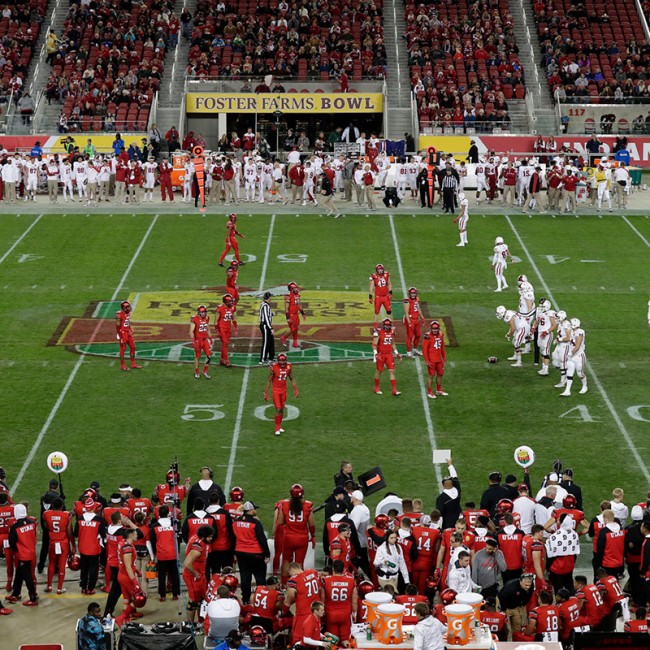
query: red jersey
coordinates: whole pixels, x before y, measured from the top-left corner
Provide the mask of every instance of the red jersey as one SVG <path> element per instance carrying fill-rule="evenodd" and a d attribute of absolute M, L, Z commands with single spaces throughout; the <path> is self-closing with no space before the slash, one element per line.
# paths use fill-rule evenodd
<path fill-rule="evenodd" d="M 180 505 L 186 497 L 186 489 L 184 485 L 171 486 L 168 484 L 159 484 L 156 489 L 155 493 L 158 503 L 170 506 L 174 504 Z"/>
<path fill-rule="evenodd" d="M 413 323 L 417 323 L 419 320 L 423 320 L 420 304 L 419 298 L 411 298 L 409 297 L 403 301 L 404 303 L 404 313 L 409 322 Z"/>
<path fill-rule="evenodd" d="M 643 633 L 648 634 L 649 630 L 648 624 L 648 620 L 630 620 L 624 624 L 624 632 Z"/>
<path fill-rule="evenodd" d="M 449 563 L 451 556 L 451 544 L 450 539 L 453 532 L 455 532 L 455 528 L 448 528 L 443 531 L 441 544 L 445 547 L 445 550 L 443 562 L 443 567 L 446 567 Z M 462 544 L 470 549 L 474 546 L 475 535 L 468 531 L 463 532 L 463 540 Z"/>
<path fill-rule="evenodd" d="M 596 545 L 598 557 L 601 559 L 601 565 L 606 568 L 613 568 L 622 567 L 624 563 L 625 541 L 626 529 L 611 530 L 608 526 L 605 526 L 599 531 Z"/>
<path fill-rule="evenodd" d="M 101 503 L 97 502 L 93 502 L 92 507 L 87 508 L 84 501 L 76 501 L 73 510 L 75 515 L 77 519 L 81 518 L 83 514 L 87 512 L 100 513 L 102 508 Z"/>
<path fill-rule="evenodd" d="M 233 267 L 229 267 L 226 272 L 226 284 L 227 288 L 235 290 L 235 294 L 236 293 L 238 273 L 238 270 Z"/>
<path fill-rule="evenodd" d="M 237 230 L 235 221 L 228 220 L 226 226 L 227 230 L 226 237 L 226 242 L 233 241 L 236 239 L 236 235 L 241 234 Z"/>
<path fill-rule="evenodd" d="M 384 542 L 388 531 L 386 531 L 374 526 L 367 528 L 366 533 L 368 555 L 371 562 L 374 560 L 378 547 Z"/>
<path fill-rule="evenodd" d="M 300 304 L 300 294 L 292 291 L 284 296 L 285 302 L 285 311 L 289 314 L 295 314 L 303 311 Z"/>
<path fill-rule="evenodd" d="M 241 502 L 233 502 L 229 503 L 226 503 L 223 507 L 233 518 L 242 513 L 239 510 L 243 503 Z"/>
<path fill-rule="evenodd" d="M 430 331 L 423 335 L 422 350 L 423 357 L 426 363 L 446 362 L 446 352 L 443 333 L 434 334 Z"/>
<path fill-rule="evenodd" d="M 141 512 L 148 516 L 152 510 L 152 505 L 150 499 L 146 498 L 138 498 L 132 497 L 126 501 L 126 505 L 129 511 L 129 516 L 132 520 L 137 512 Z"/>
<path fill-rule="evenodd" d="M 397 542 L 402 548 L 404 560 L 409 574 L 411 573 L 414 554 L 417 558 L 416 541 L 412 534 L 404 537 L 398 534 L 397 538 Z"/>
<path fill-rule="evenodd" d="M 586 625 L 594 626 L 598 625 L 606 613 L 603 600 L 597 586 L 593 584 L 588 584 L 575 593 L 576 597 L 581 603 L 581 617 Z"/>
<path fill-rule="evenodd" d="M 216 325 L 219 330 L 230 332 L 233 322 L 236 327 L 235 313 L 236 309 L 234 306 L 230 306 L 223 304 L 216 309 Z"/>
<path fill-rule="evenodd" d="M 211 545 L 211 551 L 219 551 L 230 550 L 234 548 L 234 535 L 232 531 L 232 519 L 230 514 L 222 508 L 218 511 L 210 514 L 212 516 L 216 530 L 216 534 Z"/>
<path fill-rule="evenodd" d="M 395 602 L 404 605 L 405 608 L 402 621 L 406 625 L 415 625 L 419 619 L 415 611 L 415 605 L 420 602 L 427 602 L 427 597 L 423 595 L 400 595 L 395 597 Z"/>
<path fill-rule="evenodd" d="M 296 591 L 295 606 L 295 616 L 309 616 L 311 612 L 311 604 L 319 600 L 320 594 L 320 582 L 318 574 L 314 569 L 306 569 L 299 574 L 288 579 L 287 587 L 292 588 Z"/>
<path fill-rule="evenodd" d="M 11 546 L 15 553 L 15 558 L 19 561 L 27 561 L 36 562 L 36 556 L 37 532 L 38 524 L 35 518 L 30 517 L 26 517 L 15 521 L 11 528 L 9 535 L 9 539 Z"/>
<path fill-rule="evenodd" d="M 503 629 L 506 621 L 506 617 L 505 613 L 496 611 L 494 612 L 483 611 L 480 612 L 480 622 L 488 626 L 493 634 L 499 634 Z"/>
<path fill-rule="evenodd" d="M 253 608 L 252 613 L 255 616 L 266 619 L 274 619 L 280 610 L 280 603 L 283 598 L 282 593 L 275 589 L 271 589 L 266 586 L 260 586 L 255 589 L 252 601 Z"/>
<path fill-rule="evenodd" d="M 151 528 L 151 533 L 152 543 L 154 547 L 154 553 L 158 560 L 175 560 L 177 556 L 177 537 L 175 528 L 167 519 L 163 522 L 157 520 Z"/>
<path fill-rule="evenodd" d="M 489 511 L 484 509 L 469 509 L 463 511 L 462 515 L 466 522 L 468 530 L 473 532 L 476 526 L 479 515 L 480 516 L 490 517 Z"/>
<path fill-rule="evenodd" d="M 118 549 L 119 575 L 128 578 L 127 566 L 130 566 L 132 574 L 135 575 L 136 550 L 133 544 L 122 539 L 118 544 Z M 129 554 L 129 558 L 125 557 Z"/>
<path fill-rule="evenodd" d="M 558 607 L 554 605 L 540 605 L 529 612 L 529 618 L 536 621 L 536 634 L 543 634 L 549 632 L 559 632 L 560 628 L 560 612 Z"/>
<path fill-rule="evenodd" d="M 69 511 L 62 511 L 48 510 L 43 515 L 44 527 L 48 530 L 50 542 L 67 542 L 69 538 L 68 535 L 68 525 L 70 522 L 71 516 Z"/>
<path fill-rule="evenodd" d="M 566 514 L 572 518 L 575 522 L 574 529 L 577 530 L 580 523 L 585 519 L 584 512 L 580 510 L 574 509 L 560 508 L 554 510 L 552 514 L 553 518 L 559 523 L 560 519 L 563 514 Z"/>
<path fill-rule="evenodd" d="M 127 313 L 121 309 L 120 311 L 116 312 L 116 318 L 119 319 L 118 332 L 120 335 L 125 334 L 132 334 L 133 332 L 131 321 L 132 312 Z"/>
<path fill-rule="evenodd" d="M 580 602 L 574 595 L 559 605 L 561 630 L 560 635 L 561 640 L 568 640 L 573 629 L 582 625 L 579 621 L 580 615 Z"/>
<path fill-rule="evenodd" d="M 577 186 L 578 178 L 574 174 L 570 174 L 563 178 L 562 182 L 564 189 L 568 192 L 574 192 Z"/>
<path fill-rule="evenodd" d="M 100 541 L 104 534 L 105 529 L 103 520 L 96 514 L 92 519 L 86 520 L 83 516 L 79 518 L 75 527 L 75 535 L 78 540 L 78 550 L 81 555 L 100 555 L 102 548 Z"/>
<path fill-rule="evenodd" d="M 127 506 L 119 507 L 110 507 L 110 506 L 103 509 L 102 516 L 106 525 L 111 525 L 111 517 L 114 512 L 120 512 L 123 517 L 129 517 L 129 510 Z"/>
<path fill-rule="evenodd" d="M 193 565 L 194 569 L 202 576 L 205 574 L 205 570 L 209 549 L 209 545 L 199 539 L 197 535 L 195 534 L 188 539 L 186 550 L 186 557 L 193 551 L 199 551 L 199 556 L 194 560 Z M 183 573 L 190 576 L 190 572 L 186 569 L 184 569 Z"/>
<path fill-rule="evenodd" d="M 344 568 L 346 571 L 353 570 L 351 562 L 352 556 L 352 548 L 349 539 L 344 539 L 339 535 L 333 539 L 329 545 L 330 557 L 333 561 L 338 559 L 344 562 Z M 341 552 L 337 556 L 333 556 L 333 551 L 337 551 Z"/>
<path fill-rule="evenodd" d="M 442 622 L 443 624 L 447 625 L 447 617 L 445 611 L 445 605 L 441 603 L 434 605 L 432 612 L 435 618 Z"/>
<path fill-rule="evenodd" d="M 321 619 L 310 613 L 307 617 L 302 626 L 300 637 L 301 645 L 307 647 L 311 647 L 305 641 L 305 639 L 309 639 L 320 640 L 321 636 L 321 626 L 322 624 Z"/>
<path fill-rule="evenodd" d="M 393 349 L 395 342 L 395 328 L 391 327 L 390 331 L 385 330 L 383 327 L 375 332 L 378 338 L 377 347 L 377 353 L 385 355 L 392 355 L 394 350 Z"/>
<path fill-rule="evenodd" d="M 182 526 L 182 537 L 187 541 L 195 535 L 201 526 L 209 526 L 214 529 L 214 520 L 211 515 L 207 515 L 204 517 L 199 517 L 192 514 L 185 519 Z"/>
<path fill-rule="evenodd" d="M 601 580 L 597 581 L 596 585 L 600 591 L 604 601 L 606 611 L 611 611 L 615 604 L 625 598 L 618 580 L 615 576 L 607 576 Z"/>
<path fill-rule="evenodd" d="M 291 374 L 292 364 L 288 363 L 282 368 L 278 362 L 271 364 L 271 372 L 273 373 L 272 384 L 272 391 L 278 393 L 286 393 L 287 389 L 287 380 L 290 374 Z"/>
<path fill-rule="evenodd" d="M 499 547 L 503 553 L 507 566 L 507 570 L 517 570 L 522 568 L 524 564 L 524 560 L 522 551 L 524 535 L 523 531 L 516 528 L 508 534 L 503 530 L 499 531 L 497 538 L 499 543 Z"/>
<path fill-rule="evenodd" d="M 531 535 L 526 535 L 523 540 L 522 548 L 522 552 L 524 560 L 524 572 L 536 573 L 533 558 L 533 552 L 540 552 L 541 568 L 542 572 L 544 573 L 546 569 L 546 549 L 543 541 L 535 539 Z"/>
<path fill-rule="evenodd" d="M 200 340 L 202 341 L 210 338 L 209 325 L 209 316 L 207 315 L 203 318 L 198 315 L 196 315 L 191 318 L 191 321 L 194 325 L 193 338 L 196 340 Z"/>
<path fill-rule="evenodd" d="M 440 541 L 441 533 L 439 529 L 435 529 L 416 526 L 411 531 L 417 547 L 418 553 L 417 557 L 413 564 L 413 569 L 417 571 L 432 571 L 435 566 L 436 559 Z"/>
<path fill-rule="evenodd" d="M 106 550 L 106 566 L 115 567 L 119 566 L 118 550 L 119 550 L 120 543 L 123 539 L 121 534 L 122 528 L 120 525 L 112 525 L 107 528 L 105 546 Z"/>
<path fill-rule="evenodd" d="M 501 171 L 501 176 L 504 180 L 504 185 L 511 186 L 515 186 L 517 179 L 517 170 L 514 168 L 510 168 L 506 167 Z"/>
<path fill-rule="evenodd" d="M 302 506 L 302 511 L 297 514 L 291 511 L 289 500 L 284 500 L 279 503 L 279 508 L 282 512 L 284 516 L 284 532 L 285 536 L 302 536 L 306 537 L 310 534 L 308 520 L 313 508 L 312 502 L 304 500 Z"/>
<path fill-rule="evenodd" d="M 355 581 L 353 577 L 348 575 L 331 575 L 324 578 L 323 583 L 323 587 L 325 595 L 325 610 L 328 614 L 333 611 L 342 612 L 346 612 L 350 617 L 352 612 L 352 598 L 355 587 Z"/>
<path fill-rule="evenodd" d="M 8 537 L 11 526 L 15 523 L 14 508 L 13 504 L 6 504 L 4 505 L 0 505 L 0 539 L 7 539 Z"/>
<path fill-rule="evenodd" d="M 388 296 L 389 294 L 390 275 L 388 272 L 384 272 L 384 273 L 380 275 L 374 272 L 370 277 L 370 279 L 373 283 L 374 287 L 374 291 L 375 297 L 379 297 Z"/>
<path fill-rule="evenodd" d="M 171 175 L 173 168 L 173 166 L 164 160 L 159 163 L 158 168 L 159 175 L 160 179 L 163 184 L 171 180 Z"/>

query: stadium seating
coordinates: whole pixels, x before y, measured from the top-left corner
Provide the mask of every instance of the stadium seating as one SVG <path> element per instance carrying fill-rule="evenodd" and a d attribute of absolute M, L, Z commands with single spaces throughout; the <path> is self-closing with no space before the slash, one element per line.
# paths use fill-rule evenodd
<path fill-rule="evenodd" d="M 340 0 L 331 0 L 327 10 L 316 16 L 300 15 L 301 3 L 295 1 L 271 0 L 199 0 L 195 14 L 187 72 L 189 76 L 201 78 L 227 77 L 231 78 L 260 77 L 271 74 L 275 77 L 297 77 L 299 81 L 311 78 L 326 80 L 338 78 L 343 69 L 351 80 L 359 80 L 365 77 L 382 78 L 386 75 L 386 54 L 383 41 L 382 0 L 361 0 L 353 5 Z M 289 27 L 289 22 L 295 22 L 297 27 Z"/>
<path fill-rule="evenodd" d="M 533 6 L 542 53 L 542 65 L 546 68 L 549 85 L 553 91 L 559 90 L 562 97 L 576 97 L 579 101 L 597 103 L 601 101 L 622 101 L 629 97 L 648 96 L 643 79 L 647 74 L 647 66 L 644 62 L 645 48 L 645 35 L 634 3 L 620 3 L 606 4 L 601 0 L 587 0 L 583 3 L 573 4 L 568 0 L 550 0 L 546 3 L 538 0 Z"/>
<path fill-rule="evenodd" d="M 7 99 L 13 89 L 17 97 L 23 92 L 27 74 L 34 51 L 34 47 L 38 39 L 41 25 L 46 15 L 48 0 L 30 0 L 26 3 L 8 2 L 3 4 L 0 10 L 0 101 Z"/>
<path fill-rule="evenodd" d="M 466 0 L 450 3 L 417 5 L 407 0 L 406 11 L 406 38 L 413 91 L 416 95 L 421 128 L 434 127 L 474 128 L 478 132 L 491 132 L 495 127 L 508 129 L 510 125 L 507 100 L 524 99 L 525 91 L 524 71 L 520 62 L 507 0 L 482 1 L 471 3 Z"/>
<path fill-rule="evenodd" d="M 106 0 L 101 0 L 90 8 L 72 3 L 66 19 L 63 32 L 58 39 L 58 50 L 51 59 L 51 74 L 46 87 L 47 101 L 58 100 L 63 104 L 62 113 L 70 130 L 91 131 L 110 130 L 129 131 L 146 129 L 151 105 L 164 73 L 164 63 L 171 25 L 179 23 L 169 2 L 161 4 L 153 0 L 145 0 L 140 5 L 127 0 L 121 0 L 114 5 Z"/>

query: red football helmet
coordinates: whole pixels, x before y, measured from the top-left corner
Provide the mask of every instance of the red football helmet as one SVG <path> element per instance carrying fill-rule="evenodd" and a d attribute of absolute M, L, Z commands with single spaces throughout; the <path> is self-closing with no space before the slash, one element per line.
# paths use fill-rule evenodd
<path fill-rule="evenodd" d="M 297 483 L 291 486 L 290 491 L 290 496 L 296 498 L 300 498 L 304 496 L 304 489 L 302 485 Z"/>
<path fill-rule="evenodd" d="M 288 283 L 287 287 L 290 292 L 297 291 L 298 287 L 296 283 L 295 282 L 292 282 Z"/>
<path fill-rule="evenodd" d="M 509 512 L 513 511 L 514 506 L 513 502 L 509 499 L 501 499 L 496 506 L 496 515 L 502 516 Z"/>
<path fill-rule="evenodd" d="M 571 494 L 569 494 L 563 499 L 562 503 L 564 508 L 569 509 L 575 509 L 577 506 L 577 500 L 575 496 Z"/>
<path fill-rule="evenodd" d="M 205 305 L 200 305 L 197 310 L 197 315 L 198 313 L 199 317 L 204 318 L 207 316 L 207 309 Z"/>
<path fill-rule="evenodd" d="M 180 476 L 179 472 L 173 470 L 169 470 L 166 475 L 166 482 L 170 485 L 178 485 L 180 482 L 181 477 Z"/>
<path fill-rule="evenodd" d="M 375 268 L 377 274 L 382 275 L 384 274 L 384 265 L 382 264 L 377 264 Z"/>
<path fill-rule="evenodd" d="M 367 580 L 363 580 L 358 586 L 358 592 L 359 596 L 364 597 L 370 592 L 374 591 L 373 583 Z"/>
<path fill-rule="evenodd" d="M 268 635 L 265 629 L 260 625 L 256 625 L 251 627 L 249 631 L 249 635 L 251 642 L 251 644 L 259 646 L 266 646 L 267 644 Z"/>
<path fill-rule="evenodd" d="M 233 303 L 233 296 L 230 294 L 228 293 L 223 296 L 223 303 L 227 305 L 227 306 L 231 306 Z"/>
<path fill-rule="evenodd" d="M 390 331 L 392 328 L 392 323 L 391 319 L 387 318 L 382 321 L 382 328 L 386 331 Z"/>
<path fill-rule="evenodd" d="M 239 265 L 239 261 L 235 259 L 233 259 L 230 263 L 230 267 L 237 269 Z"/>
<path fill-rule="evenodd" d="M 440 595 L 443 605 L 449 605 L 453 603 L 457 594 L 455 590 L 448 588 L 443 591 Z"/>
<path fill-rule="evenodd" d="M 237 577 L 233 574 L 228 574 L 223 577 L 222 584 L 228 587 L 228 588 L 234 594 L 239 586 L 239 582 Z"/>
<path fill-rule="evenodd" d="M 142 608 L 146 605 L 147 601 L 147 595 L 144 591 L 140 590 L 135 592 L 132 596 L 132 602 L 134 607 L 138 608 Z"/>
<path fill-rule="evenodd" d="M 80 556 L 70 553 L 68 557 L 67 564 L 68 568 L 73 571 L 78 571 L 80 568 Z"/>
<path fill-rule="evenodd" d="M 92 488 L 87 488 L 84 492 L 81 500 L 84 501 L 90 498 L 94 501 L 96 501 L 98 495 L 96 490 Z"/>
<path fill-rule="evenodd" d="M 287 365 L 288 361 L 287 355 L 283 353 L 279 353 L 277 359 L 278 363 L 280 367 L 284 367 Z"/>
<path fill-rule="evenodd" d="M 433 320 L 430 324 L 430 328 L 432 332 L 436 333 L 440 331 L 440 326 L 438 321 L 437 320 Z"/>
<path fill-rule="evenodd" d="M 130 302 L 125 300 L 121 302 L 121 308 L 126 314 L 130 313 L 132 308 Z"/>
<path fill-rule="evenodd" d="M 427 578 L 427 587 L 431 589 L 437 588 L 440 582 L 442 573 L 440 569 L 435 569 L 432 575 Z"/>
<path fill-rule="evenodd" d="M 387 530 L 389 526 L 389 517 L 385 514 L 380 514 L 374 517 L 374 521 L 375 525 L 382 530 Z"/>
<path fill-rule="evenodd" d="M 235 213 L 230 213 L 228 218 L 229 218 L 230 221 L 236 221 L 237 218 L 237 214 Z"/>
<path fill-rule="evenodd" d="M 408 291 L 408 293 L 409 297 L 413 299 L 417 297 L 418 293 L 417 289 L 414 287 L 410 287 Z"/>
<path fill-rule="evenodd" d="M 243 501 L 245 494 L 243 488 L 236 486 L 230 490 L 229 495 L 231 502 L 239 502 Z"/>

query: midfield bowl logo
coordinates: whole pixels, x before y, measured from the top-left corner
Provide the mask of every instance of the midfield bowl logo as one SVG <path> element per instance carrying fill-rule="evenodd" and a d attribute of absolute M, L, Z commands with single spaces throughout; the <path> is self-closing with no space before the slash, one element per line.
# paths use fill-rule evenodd
<path fill-rule="evenodd" d="M 286 351 L 292 363 L 317 363 L 372 360 L 373 355 L 371 346 L 373 311 L 366 294 L 362 292 L 305 290 L 300 297 L 307 317 L 301 324 L 299 334 L 299 348 L 293 348 L 289 339 Z M 194 352 L 189 336 L 190 320 L 200 304 L 206 305 L 209 314 L 214 353 L 218 354 L 221 345 L 214 328 L 215 310 L 220 305 L 224 291 L 220 287 L 205 290 L 133 293 L 127 297 L 133 308 L 133 326 L 139 360 L 164 361 L 194 363 Z M 49 344 L 63 346 L 76 353 L 117 358 L 119 353 L 115 329 L 115 314 L 120 308 L 120 301 L 93 302 L 82 317 L 65 317 Z M 230 340 L 230 360 L 235 367 L 258 366 L 261 338 L 258 313 L 261 297 L 257 291 L 241 291 L 236 316 L 240 330 Z M 273 309 L 276 352 L 285 351 L 279 337 L 289 334 L 284 315 L 284 295 L 286 286 L 270 289 L 274 296 L 271 303 Z M 394 301 L 392 318 L 396 326 L 400 351 L 404 351 L 403 309 L 401 301 Z M 439 321 L 448 346 L 457 346 L 450 317 L 435 316 Z M 427 304 L 421 303 L 425 320 L 423 334 L 434 316 L 429 314 Z"/>

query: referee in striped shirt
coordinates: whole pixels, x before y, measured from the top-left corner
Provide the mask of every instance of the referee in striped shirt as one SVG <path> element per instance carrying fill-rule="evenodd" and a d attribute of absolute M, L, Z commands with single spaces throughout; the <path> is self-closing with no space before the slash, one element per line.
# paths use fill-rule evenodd
<path fill-rule="evenodd" d="M 458 180 L 454 174 L 454 171 L 449 164 L 444 171 L 441 180 L 441 186 L 443 198 L 443 207 L 445 213 L 451 212 L 453 215 L 455 206 L 455 195 L 458 188 Z"/>
<path fill-rule="evenodd" d="M 273 315 L 269 301 L 272 296 L 271 292 L 265 292 L 263 296 L 263 302 L 260 307 L 259 315 L 260 319 L 259 327 L 262 334 L 262 345 L 259 364 L 265 364 L 271 361 L 275 358 L 275 350 L 273 324 Z"/>

